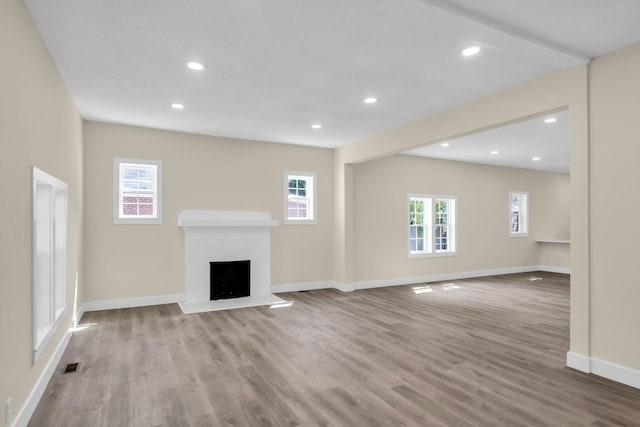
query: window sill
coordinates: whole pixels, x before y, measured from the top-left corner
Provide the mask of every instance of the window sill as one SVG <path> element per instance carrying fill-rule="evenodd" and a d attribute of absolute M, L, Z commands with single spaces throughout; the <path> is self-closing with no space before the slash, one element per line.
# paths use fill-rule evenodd
<path fill-rule="evenodd" d="M 162 224 L 162 218 L 113 218 L 113 224 L 127 224 L 132 225 L 130 224 L 145 225 Z"/>
<path fill-rule="evenodd" d="M 441 257 L 445 257 L 456 256 L 458 252 L 437 252 L 433 253 L 409 253 L 408 256 L 410 259 L 413 258 L 428 258 Z"/>
<path fill-rule="evenodd" d="M 284 225 L 317 225 L 317 220 L 286 220 L 286 218 L 283 222 Z"/>
<path fill-rule="evenodd" d="M 510 233 L 510 237 L 521 238 L 525 238 L 529 237 L 529 234 L 527 233 Z"/>

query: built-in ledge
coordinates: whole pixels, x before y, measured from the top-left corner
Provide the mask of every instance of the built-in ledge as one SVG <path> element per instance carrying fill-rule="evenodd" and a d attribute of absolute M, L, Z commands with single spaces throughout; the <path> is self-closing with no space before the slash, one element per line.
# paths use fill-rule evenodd
<path fill-rule="evenodd" d="M 537 239 L 536 242 L 539 243 L 559 244 L 570 244 L 570 240 L 560 239 Z"/>
<path fill-rule="evenodd" d="M 276 304 L 284 301 L 271 293 L 271 257 L 270 230 L 279 224 L 272 219 L 268 212 L 260 211 L 230 211 L 184 210 L 179 213 L 178 226 L 185 228 L 185 298 L 179 305 L 184 313 L 192 313 Z M 210 262 L 250 260 L 250 296 L 223 300 L 209 300 L 210 292 Z"/>

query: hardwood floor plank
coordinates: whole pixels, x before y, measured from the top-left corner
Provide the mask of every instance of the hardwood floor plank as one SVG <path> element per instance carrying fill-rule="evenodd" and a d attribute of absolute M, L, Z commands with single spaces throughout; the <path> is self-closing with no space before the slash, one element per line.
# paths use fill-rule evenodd
<path fill-rule="evenodd" d="M 261 307 L 184 315 L 175 304 L 86 313 L 72 339 L 31 420 L 31 427 L 144 426 L 439 426 L 640 426 L 640 390 L 566 368 L 565 361 L 569 338 L 569 276 L 538 272 L 463 280 L 372 289 L 345 294 L 334 289 L 280 294 L 293 305 L 283 308 Z M 78 373 L 62 374 L 65 363 L 80 362 Z M 530 281 L 532 275 L 543 279 Z"/>

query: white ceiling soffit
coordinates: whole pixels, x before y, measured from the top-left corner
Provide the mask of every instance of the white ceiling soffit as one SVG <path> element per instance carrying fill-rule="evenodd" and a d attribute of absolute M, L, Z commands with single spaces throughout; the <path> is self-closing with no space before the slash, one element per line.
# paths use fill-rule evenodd
<path fill-rule="evenodd" d="M 580 65 L 589 57 L 639 40 L 640 2 L 635 0 L 542 0 L 448 0 L 245 0 L 223 1 L 199 0 L 24 0 L 83 117 L 87 119 L 203 134 L 326 147 L 336 147 L 559 69 Z M 483 47 L 479 56 L 461 57 L 460 50 L 473 44 Z M 203 72 L 188 71 L 184 63 L 194 60 L 207 65 Z M 378 97 L 377 104 L 364 105 L 363 98 Z M 182 111 L 169 108 L 174 101 L 186 105 Z M 310 128 L 315 123 L 323 124 L 321 129 Z"/>
<path fill-rule="evenodd" d="M 439 143 L 408 151 L 404 153 L 410 155 L 499 166 L 532 169 L 552 172 L 569 173 L 570 158 L 569 139 L 569 114 L 564 112 L 543 116 Z M 550 123 L 544 121 L 553 118 L 557 121 Z"/>

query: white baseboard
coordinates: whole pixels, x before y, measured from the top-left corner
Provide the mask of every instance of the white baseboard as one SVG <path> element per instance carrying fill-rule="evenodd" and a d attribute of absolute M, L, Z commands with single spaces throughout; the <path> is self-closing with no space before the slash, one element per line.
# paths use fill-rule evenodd
<path fill-rule="evenodd" d="M 599 376 L 636 388 L 640 389 L 640 370 L 636 370 L 595 358 L 592 358 L 572 352 L 567 352 L 567 366 L 574 369 Z"/>
<path fill-rule="evenodd" d="M 73 327 L 73 321 L 67 329 L 63 337 L 51 356 L 44 369 L 28 396 L 24 404 L 15 417 L 11 427 L 26 427 L 28 424 L 50 380 L 53 375 L 72 336 L 71 328 Z"/>
<path fill-rule="evenodd" d="M 355 285 L 357 284 L 353 283 L 350 283 L 334 282 L 333 287 L 343 292 L 352 292 L 356 290 L 357 289 Z"/>
<path fill-rule="evenodd" d="M 392 286 L 425 283 L 452 280 L 457 280 L 480 277 L 538 271 L 540 266 L 536 265 L 531 266 L 511 267 L 483 270 L 438 274 L 395 279 L 368 281 L 361 281 L 354 284 L 356 290 Z"/>
<path fill-rule="evenodd" d="M 170 294 L 166 295 L 161 295 L 142 297 L 93 301 L 86 302 L 81 305 L 79 312 L 80 313 L 91 311 L 105 310 L 146 306 L 176 303 L 184 299 L 184 294 Z"/>
<path fill-rule="evenodd" d="M 567 352 L 566 357 L 566 363 L 568 367 L 587 373 L 591 373 L 591 362 L 590 358 L 579 354 L 574 352 Z"/>
<path fill-rule="evenodd" d="M 317 281 L 315 282 L 305 282 L 301 283 L 287 284 L 271 285 L 271 292 L 275 294 L 280 293 L 293 292 L 313 290 L 336 288 L 336 282 L 332 281 Z"/>
<path fill-rule="evenodd" d="M 539 268 L 540 271 L 565 274 L 571 274 L 571 270 L 570 267 L 552 266 L 544 265 L 540 265 Z"/>
<path fill-rule="evenodd" d="M 334 288 L 346 292 L 350 292 L 356 290 L 421 283 L 426 283 L 451 280 L 457 280 L 498 275 L 522 273 L 538 271 L 543 271 L 557 273 L 570 274 L 570 268 L 539 265 L 513 267 L 450 273 L 439 274 L 382 280 L 362 281 L 351 283 L 343 283 L 335 281 L 329 281 L 307 282 L 293 284 L 271 285 L 272 293 L 281 293 Z"/>
<path fill-rule="evenodd" d="M 640 371 L 629 368 L 594 358 L 591 358 L 591 373 L 632 387 L 640 389 Z"/>
<path fill-rule="evenodd" d="M 86 310 L 84 304 L 82 304 L 79 308 L 74 317 L 72 325 L 73 328 L 77 327 L 81 320 Z"/>

